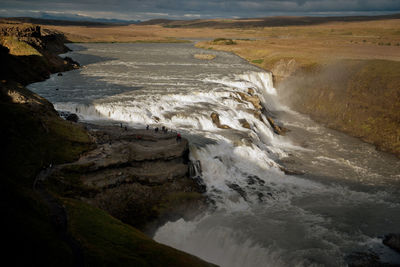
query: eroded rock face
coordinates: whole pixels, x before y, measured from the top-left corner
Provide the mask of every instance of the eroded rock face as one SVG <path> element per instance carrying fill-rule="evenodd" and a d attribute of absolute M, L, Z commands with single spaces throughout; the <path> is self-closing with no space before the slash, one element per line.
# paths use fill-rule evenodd
<path fill-rule="evenodd" d="M 299 67 L 297 63 L 294 59 L 288 60 L 281 59 L 273 66 L 272 70 L 271 70 L 278 82 L 288 77 L 298 70 Z"/>
<path fill-rule="evenodd" d="M 285 135 L 288 130 L 285 128 L 281 126 L 277 125 L 271 117 L 267 116 L 267 119 L 269 123 L 273 129 L 275 133 L 281 135 Z"/>
<path fill-rule="evenodd" d="M 220 123 L 219 114 L 215 112 L 214 111 L 211 115 L 211 118 L 213 122 L 218 128 L 225 129 L 230 129 L 232 128 L 227 125 L 225 125 Z"/>
<path fill-rule="evenodd" d="M 25 27 L 18 26 L 14 26 L 4 27 L 0 28 L 0 35 L 2 36 L 6 36 L 25 37 L 40 37 L 41 35 L 41 30 L 40 26 L 32 25 L 28 25 L 30 26 L 23 26 Z"/>
<path fill-rule="evenodd" d="M 59 72 L 70 70 L 80 66 L 71 59 L 61 59 L 58 54 L 66 52 L 70 50 L 63 44 L 66 40 L 65 36 L 61 33 L 53 30 L 43 29 L 39 26 L 19 25 L 16 26 L 4 25 L 0 27 L 0 44 L 7 47 L 8 52 L 3 48 L 1 48 L 2 62 L 0 69 L 1 79 L 13 80 L 25 85 L 34 82 L 40 81 L 49 78 L 49 74 Z M 8 40 L 14 40 L 12 43 Z"/>
<path fill-rule="evenodd" d="M 261 102 L 258 96 L 252 96 L 242 92 L 237 92 L 237 93 L 241 98 L 244 102 L 245 101 L 252 103 L 255 109 L 259 110 L 263 109 L 262 108 Z"/>
<path fill-rule="evenodd" d="M 168 220 L 175 220 L 183 217 L 188 218 L 205 209 L 206 205 L 206 198 L 201 194 L 205 189 L 196 180 L 189 177 L 188 141 L 184 138 L 178 142 L 175 134 L 142 130 L 126 130 L 120 127 L 112 127 L 88 125 L 93 138 L 97 144 L 97 148 L 85 154 L 76 162 L 64 165 L 53 174 L 53 181 L 62 181 L 63 185 L 57 185 L 65 193 L 71 194 L 89 203 L 106 211 L 115 217 L 142 230 L 148 230 L 149 226 L 156 227 Z"/>

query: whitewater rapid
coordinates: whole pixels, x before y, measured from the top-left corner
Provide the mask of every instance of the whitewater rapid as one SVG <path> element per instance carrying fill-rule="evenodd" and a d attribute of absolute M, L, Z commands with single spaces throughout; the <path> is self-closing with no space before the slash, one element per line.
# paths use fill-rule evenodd
<path fill-rule="evenodd" d="M 259 69 L 231 54 L 208 50 L 217 57 L 210 61 L 195 59 L 194 53 L 206 53 L 187 44 L 87 44 L 71 46 L 75 51 L 68 55 L 83 64 L 85 68 L 65 73 L 62 77 L 54 75 L 47 81 L 31 85 L 31 89 L 50 100 L 58 110 L 76 113 L 83 120 L 100 123 L 123 123 L 132 127 L 163 126 L 179 132 L 190 141 L 190 159 L 197 164 L 196 173 L 205 183 L 208 197 L 212 200 L 210 211 L 191 221 L 180 220 L 166 223 L 155 234 L 154 239 L 223 266 L 346 266 L 345 255 L 355 251 L 375 251 L 384 259 L 400 263 L 400 258 L 380 244 L 383 234 L 400 230 L 400 202 L 399 198 L 400 162 L 389 155 L 377 152 L 370 146 L 318 125 L 307 118 L 290 110 L 279 102 L 279 96 L 273 84 L 272 74 Z M 267 120 L 268 115 L 291 130 L 287 136 L 277 135 Z M 242 99 L 240 93 L 259 98 L 265 110 L 257 110 L 253 104 Z M 212 121 L 211 112 L 217 112 L 222 123 L 231 129 L 220 129 Z M 303 176 L 284 175 L 283 168 L 305 172 Z M 251 128 L 242 127 L 243 118 Z"/>

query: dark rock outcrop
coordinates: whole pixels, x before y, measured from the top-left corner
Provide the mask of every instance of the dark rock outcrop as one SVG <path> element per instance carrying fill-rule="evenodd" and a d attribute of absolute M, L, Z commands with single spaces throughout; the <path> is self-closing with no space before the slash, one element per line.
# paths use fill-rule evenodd
<path fill-rule="evenodd" d="M 389 247 L 395 250 L 399 253 L 400 253 L 400 234 L 396 234 L 392 233 L 387 235 L 386 235 L 383 241 L 383 245 L 384 244 Z"/>
<path fill-rule="evenodd" d="M 54 30 L 43 29 L 39 26 L 27 25 L 2 25 L 0 28 L 0 44 L 6 48 L 1 48 L 2 62 L 0 69 L 0 78 L 8 80 L 16 81 L 24 85 L 34 82 L 40 81 L 49 78 L 49 74 L 71 70 L 79 67 L 79 64 L 68 58 L 63 59 L 57 55 L 66 52 L 70 50 L 63 44 L 66 40 L 63 34 Z"/>
<path fill-rule="evenodd" d="M 66 120 L 70 121 L 75 122 L 75 123 L 79 121 L 79 118 L 76 114 L 72 113 L 73 114 L 69 114 L 66 118 Z"/>

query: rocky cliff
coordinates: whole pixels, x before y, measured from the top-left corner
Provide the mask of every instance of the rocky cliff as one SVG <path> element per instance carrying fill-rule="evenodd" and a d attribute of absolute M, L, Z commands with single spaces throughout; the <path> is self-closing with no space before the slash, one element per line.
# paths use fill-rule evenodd
<path fill-rule="evenodd" d="M 90 134 L 97 145 L 96 149 L 87 152 L 76 162 L 61 165 L 53 169 L 46 182 L 53 190 L 61 195 L 80 199 L 87 203 L 104 210 L 113 216 L 125 222 L 142 230 L 150 231 L 167 220 L 175 220 L 183 217 L 189 218 L 198 214 L 206 207 L 206 200 L 202 194 L 204 188 L 196 180 L 189 177 L 189 150 L 187 139 L 176 141 L 176 134 L 133 129 L 122 127 L 87 125 Z"/>
<path fill-rule="evenodd" d="M 188 177 L 188 147 L 185 139 L 178 143 L 172 135 L 158 136 L 112 127 L 97 128 L 93 126 L 67 121 L 59 117 L 52 104 L 25 88 L 25 84 L 47 78 L 50 73 L 73 69 L 78 66 L 70 60 L 58 58 L 57 53 L 68 51 L 61 34 L 30 25 L 3 25 L 0 32 L 0 54 L 2 61 L 0 72 L 0 103 L 1 133 L 0 188 L 2 221 L 5 231 L 3 241 L 7 244 L 4 253 L 6 261 L 18 266 L 102 266 L 209 266 L 211 265 L 191 255 L 157 243 L 130 225 L 144 229 L 150 221 L 154 227 L 165 220 L 183 216 L 188 208 L 199 212 L 205 203 L 197 183 Z"/>
<path fill-rule="evenodd" d="M 0 66 L 0 79 L 5 81 L 10 80 L 17 81 L 23 85 L 42 80 L 47 79 L 51 73 L 65 71 L 77 68 L 79 64 L 73 61 L 69 58 L 62 58 L 57 55 L 66 52 L 70 50 L 63 43 L 67 41 L 62 34 L 56 31 L 43 29 L 39 26 L 27 25 L 12 25 L 4 24 L 0 26 L 0 44 L 3 48 L 1 54 L 3 61 L 7 63 Z"/>
<path fill-rule="evenodd" d="M 213 49 L 232 52 L 258 66 L 272 72 L 275 84 L 282 102 L 297 111 L 308 115 L 313 119 L 331 128 L 341 131 L 375 145 L 378 149 L 392 153 L 400 157 L 400 114 L 399 110 L 400 96 L 400 72 L 397 46 L 384 49 L 380 40 L 384 34 L 387 38 L 392 38 L 391 34 L 386 35 L 386 30 L 382 29 L 377 30 L 377 41 L 367 43 L 362 34 L 357 34 L 360 42 L 351 40 L 349 47 L 348 34 L 351 30 L 356 31 L 352 24 L 347 24 L 342 30 L 346 29 L 339 38 L 334 29 L 328 29 L 323 33 L 311 27 L 298 28 L 264 29 L 265 33 L 272 31 L 271 35 L 269 40 L 255 40 L 251 41 L 235 40 L 236 45 L 216 45 L 213 41 L 196 43 L 197 48 Z M 334 43 L 326 42 L 322 46 L 320 40 L 336 40 Z M 366 31 L 372 31 L 371 25 L 364 25 Z M 352 48 L 344 54 L 344 48 Z M 399 26 L 394 22 L 394 30 Z"/>

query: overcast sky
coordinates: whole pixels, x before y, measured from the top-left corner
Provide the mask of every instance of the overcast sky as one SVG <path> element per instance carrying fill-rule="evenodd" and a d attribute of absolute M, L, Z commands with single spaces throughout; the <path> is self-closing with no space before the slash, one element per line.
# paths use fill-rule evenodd
<path fill-rule="evenodd" d="M 131 20 L 145 20 L 155 18 L 185 19 L 210 18 L 260 17 L 282 15 L 372 15 L 381 14 L 400 13 L 400 0 L 283 0 L 171 0 L 0 0 L 0 16 L 27 16 L 40 17 L 44 14 L 48 14 L 56 16 L 84 16 L 96 18 L 109 18 Z"/>

